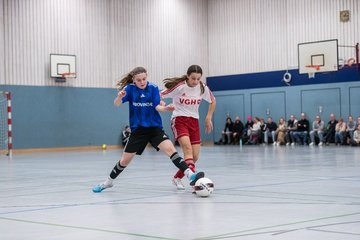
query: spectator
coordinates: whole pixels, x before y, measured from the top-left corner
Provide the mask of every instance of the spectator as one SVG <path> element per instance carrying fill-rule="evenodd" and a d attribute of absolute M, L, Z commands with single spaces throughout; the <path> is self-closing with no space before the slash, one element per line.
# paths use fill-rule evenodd
<path fill-rule="evenodd" d="M 278 127 L 276 123 L 274 122 L 273 121 L 271 117 L 268 117 L 266 126 L 266 130 L 264 134 L 264 140 L 267 145 L 268 141 L 269 134 L 271 134 L 271 138 L 274 145 L 276 144 L 276 131 Z"/>
<path fill-rule="evenodd" d="M 264 120 L 264 118 L 260 118 L 260 133 L 261 135 L 260 142 L 265 144 L 265 134 L 267 126 L 267 125 Z"/>
<path fill-rule="evenodd" d="M 254 120 L 253 126 L 248 130 L 250 131 L 248 144 L 255 144 L 259 143 L 259 138 L 261 133 L 259 132 L 261 131 L 260 126 L 260 119 L 258 117 L 254 117 L 253 122 Z"/>
<path fill-rule="evenodd" d="M 285 145 L 285 138 L 287 130 L 287 128 L 285 120 L 282 116 L 279 120 L 278 125 L 276 130 L 277 142 L 274 143 L 277 143 L 273 145 Z"/>
<path fill-rule="evenodd" d="M 346 124 L 343 119 L 344 118 L 340 118 L 337 124 L 336 123 L 335 132 L 335 144 L 338 145 L 338 144 L 342 145 L 344 144 L 344 140 L 346 129 Z"/>
<path fill-rule="evenodd" d="M 327 144 L 335 142 L 335 132 L 336 124 L 339 122 L 336 119 L 334 114 L 332 112 L 330 115 L 330 119 L 326 127 L 325 143 Z"/>
<path fill-rule="evenodd" d="M 293 139 L 293 134 L 297 129 L 297 120 L 295 116 L 294 115 L 290 115 L 290 118 L 287 123 L 287 132 L 285 137 L 286 143 L 286 145 L 289 145 L 293 143 L 295 144 L 294 137 Z"/>
<path fill-rule="evenodd" d="M 232 142 L 233 125 L 232 119 L 229 117 L 227 117 L 226 120 L 225 126 L 223 131 L 222 132 L 222 142 L 225 144 L 231 144 Z"/>
<path fill-rule="evenodd" d="M 356 130 L 354 132 L 353 139 L 351 141 L 351 145 L 354 146 L 360 146 L 360 124 L 358 124 Z"/>
<path fill-rule="evenodd" d="M 244 136 L 245 134 L 248 138 L 250 134 L 250 129 L 253 125 L 254 123 L 251 116 L 248 116 L 247 118 L 247 122 L 245 123 L 244 134 Z"/>
<path fill-rule="evenodd" d="M 242 139 L 243 129 L 244 131 L 244 126 L 239 116 L 236 116 L 235 121 L 233 125 L 233 132 L 232 134 L 233 144 L 239 144 L 240 140 L 241 137 Z"/>
<path fill-rule="evenodd" d="M 307 139 L 309 128 L 309 122 L 306 118 L 306 117 L 305 113 L 301 113 L 301 118 L 297 123 L 297 128 L 296 133 L 295 131 L 293 135 L 295 142 L 301 144 L 301 138 L 303 141 L 303 145 L 307 145 Z"/>
<path fill-rule="evenodd" d="M 323 142 L 323 138 L 324 126 L 325 126 L 323 121 L 322 121 L 320 116 L 318 115 L 317 115 L 314 122 L 313 121 L 312 129 L 313 129 L 310 133 L 311 142 L 310 145 L 311 146 L 315 144 L 315 137 L 318 137 L 319 139 L 319 146 L 322 146 Z"/>
<path fill-rule="evenodd" d="M 127 143 L 129 139 L 131 132 L 131 130 L 129 126 L 127 125 L 122 132 L 122 143 L 124 147 Z"/>
<path fill-rule="evenodd" d="M 355 121 L 354 121 L 352 116 L 350 115 L 348 118 L 347 126 L 346 130 L 345 139 L 346 140 L 345 143 L 347 143 L 349 138 L 349 144 L 353 138 L 353 134 L 356 128 L 356 124 Z"/>

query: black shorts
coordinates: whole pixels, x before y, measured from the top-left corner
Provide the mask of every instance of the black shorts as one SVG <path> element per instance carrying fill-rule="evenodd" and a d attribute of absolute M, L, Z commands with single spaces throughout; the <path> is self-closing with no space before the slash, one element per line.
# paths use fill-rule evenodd
<path fill-rule="evenodd" d="M 124 152 L 131 153 L 136 153 L 137 155 L 141 155 L 148 143 L 152 143 L 151 144 L 157 151 L 159 150 L 158 145 L 165 140 L 169 139 L 167 135 L 161 128 L 155 127 L 141 127 L 132 132 L 128 141 L 124 149 Z"/>

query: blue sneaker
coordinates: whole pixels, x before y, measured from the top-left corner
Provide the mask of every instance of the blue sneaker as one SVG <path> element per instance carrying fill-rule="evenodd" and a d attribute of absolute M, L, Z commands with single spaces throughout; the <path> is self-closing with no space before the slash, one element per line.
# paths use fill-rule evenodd
<path fill-rule="evenodd" d="M 194 186 L 197 180 L 204 177 L 205 175 L 205 173 L 203 172 L 196 172 L 190 177 L 189 181 L 190 179 L 190 185 L 193 186 Z"/>
<path fill-rule="evenodd" d="M 92 190 L 94 193 L 97 193 L 102 191 L 107 188 L 109 188 L 113 186 L 112 184 L 108 185 L 103 184 L 99 184 L 95 186 L 94 186 Z"/>

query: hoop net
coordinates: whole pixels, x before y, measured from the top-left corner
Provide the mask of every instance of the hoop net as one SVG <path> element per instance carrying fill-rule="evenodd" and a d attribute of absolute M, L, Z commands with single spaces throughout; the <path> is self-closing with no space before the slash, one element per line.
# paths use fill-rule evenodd
<path fill-rule="evenodd" d="M 4 153 L 10 156 L 12 155 L 12 144 L 11 117 L 11 100 L 10 96 L 11 96 L 9 92 L 0 92 L 0 153 L 2 154 Z"/>
<path fill-rule="evenodd" d="M 304 66 L 310 70 L 308 72 L 308 76 L 309 80 L 311 78 L 315 78 L 315 73 L 320 70 L 320 65 L 306 65 L 308 66 Z"/>

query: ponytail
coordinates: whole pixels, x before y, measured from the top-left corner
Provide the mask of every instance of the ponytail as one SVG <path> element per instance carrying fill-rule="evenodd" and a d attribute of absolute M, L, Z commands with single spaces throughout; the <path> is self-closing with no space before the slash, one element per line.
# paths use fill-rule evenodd
<path fill-rule="evenodd" d="M 147 73 L 146 69 L 142 67 L 137 67 L 132 70 L 132 71 L 125 75 L 122 79 L 117 82 L 116 86 L 118 90 L 119 91 L 123 90 L 126 86 L 132 83 L 133 83 L 133 77 L 138 74 L 143 73 Z"/>
<path fill-rule="evenodd" d="M 202 76 L 203 72 L 200 66 L 196 65 L 192 65 L 188 68 L 187 73 L 187 74 L 180 77 L 168 78 L 167 78 L 163 80 L 164 86 L 168 89 L 172 89 L 180 83 L 180 82 L 187 81 L 189 75 L 190 77 L 191 73 L 200 73 Z M 201 95 L 202 94 L 204 94 L 205 90 L 205 84 L 200 80 Z"/>

